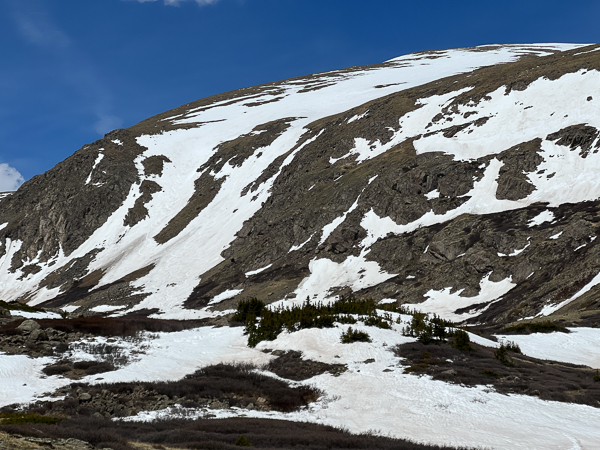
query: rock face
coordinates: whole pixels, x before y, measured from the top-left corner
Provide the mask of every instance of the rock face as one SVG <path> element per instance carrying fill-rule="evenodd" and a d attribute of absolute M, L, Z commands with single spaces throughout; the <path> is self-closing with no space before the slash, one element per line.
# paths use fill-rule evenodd
<path fill-rule="evenodd" d="M 16 193 L 0 201 L 1 284 L 3 298 L 54 307 L 79 306 L 78 315 L 115 311 L 180 318 L 232 309 L 239 300 L 256 297 L 268 302 L 316 301 L 347 294 L 412 304 L 452 320 L 501 324 L 536 315 L 558 315 L 571 323 L 592 325 L 600 320 L 597 296 L 600 250 L 596 237 L 599 224 L 600 112 L 596 92 L 600 86 L 600 53 L 597 46 L 493 46 L 407 55 L 376 66 L 351 68 L 239 90 L 187 104 L 87 145 L 50 171 L 28 181 Z"/>

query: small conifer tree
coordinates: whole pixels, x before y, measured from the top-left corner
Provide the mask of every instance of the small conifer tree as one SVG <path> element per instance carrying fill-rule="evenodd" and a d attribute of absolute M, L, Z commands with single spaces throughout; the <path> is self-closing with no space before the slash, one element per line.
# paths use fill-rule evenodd
<path fill-rule="evenodd" d="M 252 444 L 242 435 L 240 435 L 240 436 L 234 443 L 235 446 L 252 446 Z"/>

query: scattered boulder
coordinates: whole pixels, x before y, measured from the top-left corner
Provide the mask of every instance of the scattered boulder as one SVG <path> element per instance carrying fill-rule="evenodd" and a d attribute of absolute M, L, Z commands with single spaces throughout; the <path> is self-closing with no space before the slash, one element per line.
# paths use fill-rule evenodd
<path fill-rule="evenodd" d="M 44 341 L 48 340 L 48 337 L 45 331 L 40 328 L 37 328 L 32 330 L 29 336 L 29 339 L 33 341 Z"/>
<path fill-rule="evenodd" d="M 11 314 L 9 310 L 4 308 L 0 307 L 0 317 L 11 317 Z"/>
<path fill-rule="evenodd" d="M 41 327 L 37 321 L 30 319 L 26 319 L 16 328 L 22 331 L 28 333 L 32 332 L 33 330 L 40 329 Z"/>

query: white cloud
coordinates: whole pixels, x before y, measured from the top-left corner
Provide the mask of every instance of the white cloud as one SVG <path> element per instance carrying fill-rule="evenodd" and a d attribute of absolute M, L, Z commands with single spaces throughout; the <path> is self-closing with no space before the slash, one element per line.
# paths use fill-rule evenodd
<path fill-rule="evenodd" d="M 18 189 L 20 185 L 24 182 L 23 176 L 14 168 L 10 166 L 6 163 L 0 163 L 0 192 L 9 191 L 14 191 Z"/>

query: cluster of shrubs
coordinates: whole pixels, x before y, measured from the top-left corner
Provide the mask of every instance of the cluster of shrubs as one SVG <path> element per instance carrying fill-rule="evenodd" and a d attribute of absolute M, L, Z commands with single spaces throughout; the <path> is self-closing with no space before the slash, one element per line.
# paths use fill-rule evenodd
<path fill-rule="evenodd" d="M 434 314 L 431 318 L 427 313 L 415 312 L 411 312 L 412 317 L 411 323 L 402 330 L 404 336 L 416 337 L 418 341 L 424 344 L 435 343 L 443 343 L 452 338 L 451 345 L 459 350 L 466 351 L 475 351 L 470 344 L 470 339 L 468 333 L 463 330 L 457 328 L 453 322 L 443 319 Z"/>
<path fill-rule="evenodd" d="M 5 425 L 11 425 L 28 424 L 32 423 L 37 424 L 56 424 L 60 422 L 60 419 L 53 417 L 46 416 L 35 413 L 19 412 L 6 412 L 4 413 L 0 413 L 0 424 Z"/>
<path fill-rule="evenodd" d="M 274 340 L 283 331 L 293 332 L 310 328 L 332 328 L 336 322 L 355 324 L 360 320 L 366 325 L 389 329 L 392 321 L 391 315 L 378 316 L 376 311 L 379 306 L 372 300 L 365 300 L 353 298 L 343 298 L 329 304 L 318 303 L 312 305 L 308 299 L 301 305 L 289 307 L 266 308 L 264 302 L 254 298 L 249 300 L 240 302 L 232 321 L 245 323 L 245 332 L 248 336 L 248 345 L 253 348 L 260 342 L 266 340 Z M 386 310 L 393 310 L 399 312 L 407 312 L 401 307 L 394 307 L 386 306 Z"/>
<path fill-rule="evenodd" d="M 47 366 L 41 370 L 43 373 L 49 376 L 64 374 L 73 370 L 83 370 L 86 375 L 94 375 L 116 370 L 116 367 L 111 363 L 107 361 L 82 361 L 71 363 L 68 361 L 59 361 L 58 363 Z"/>
<path fill-rule="evenodd" d="M 441 318 L 436 315 L 430 316 L 424 313 L 412 311 L 405 307 L 392 304 L 378 305 L 372 299 L 357 299 L 353 297 L 343 297 L 336 301 L 328 304 L 319 303 L 311 304 L 308 298 L 303 304 L 290 307 L 267 308 L 263 302 L 255 298 L 240 302 L 231 322 L 244 323 L 249 346 L 254 347 L 260 342 L 266 340 L 275 340 L 282 331 L 292 332 L 310 328 L 332 328 L 335 323 L 350 324 L 362 323 L 367 326 L 374 326 L 384 329 L 391 329 L 392 317 L 388 312 L 378 316 L 377 309 L 413 316 L 411 323 L 402 330 L 403 335 L 414 337 L 419 341 L 426 344 L 433 342 L 444 342 L 448 339 L 452 339 L 451 345 L 460 350 L 473 352 L 468 333 L 457 328 L 453 322 Z M 341 343 L 364 342 L 372 342 L 368 334 L 350 327 L 341 337 Z M 399 317 L 396 323 L 401 323 Z"/>
<path fill-rule="evenodd" d="M 346 429 L 303 422 L 295 422 L 272 419 L 236 418 L 209 420 L 168 419 L 151 422 L 125 422 L 93 417 L 77 417 L 62 420 L 58 425 L 39 424 L 34 427 L 27 425 L 0 425 L 0 431 L 39 438 L 72 438 L 84 441 L 99 449 L 108 448 L 115 450 L 136 450 L 141 446 L 131 444 L 132 441 L 142 442 L 156 449 L 172 448 L 207 449 L 233 449 L 251 446 L 257 448 L 311 450 L 336 449 L 450 450 L 451 447 L 423 444 L 390 437 L 378 436 L 373 433 L 361 434 L 351 434 Z"/>
<path fill-rule="evenodd" d="M 520 334 L 543 333 L 560 332 L 567 333 L 571 333 L 568 329 L 555 323 L 555 322 L 548 320 L 538 322 L 533 322 L 519 323 L 518 325 L 507 327 L 503 330 L 508 334 Z"/>
<path fill-rule="evenodd" d="M 0 308 L 6 309 L 12 311 L 36 312 L 45 312 L 45 310 L 41 308 L 35 307 L 16 301 L 7 302 L 0 300 Z"/>
<path fill-rule="evenodd" d="M 517 354 L 522 354 L 520 347 L 515 343 L 511 341 L 501 342 L 501 344 L 494 352 L 494 358 L 500 361 L 504 365 L 509 367 L 513 367 L 514 363 L 509 356 L 508 352 L 519 353 Z"/>
<path fill-rule="evenodd" d="M 348 330 L 341 335 L 341 343 L 366 342 L 371 342 L 369 335 L 365 332 L 355 330 L 351 327 L 349 327 Z"/>

